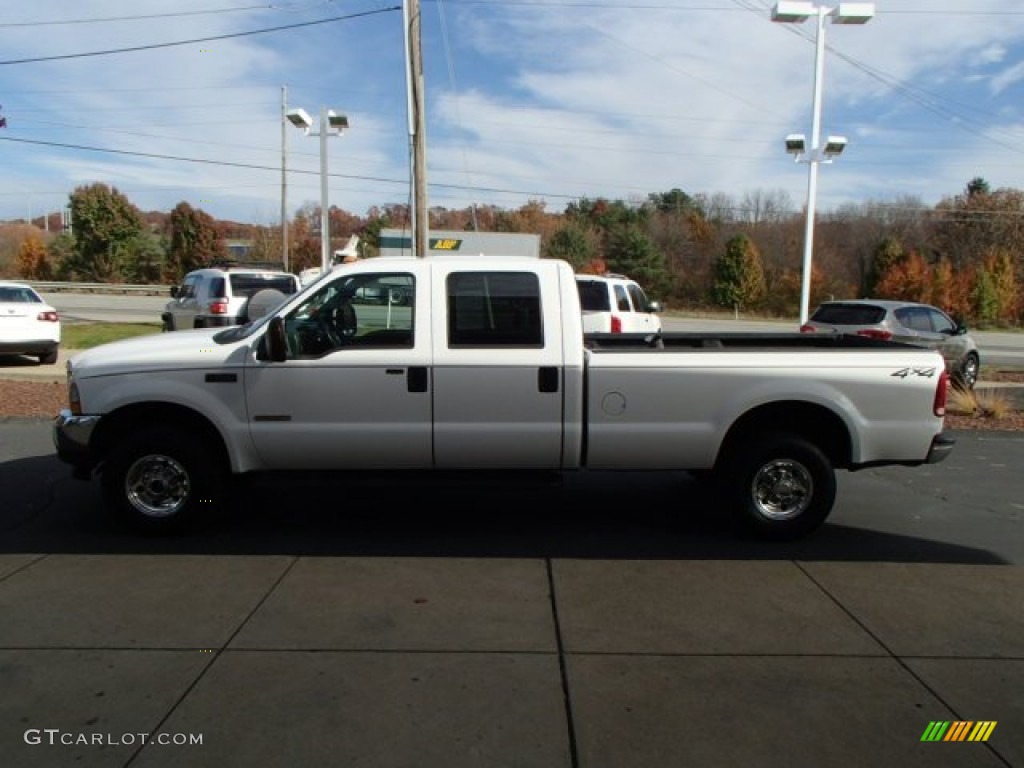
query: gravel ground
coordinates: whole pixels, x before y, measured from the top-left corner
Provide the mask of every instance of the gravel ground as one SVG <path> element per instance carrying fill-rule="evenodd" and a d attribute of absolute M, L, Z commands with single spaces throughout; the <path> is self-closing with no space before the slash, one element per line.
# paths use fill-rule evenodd
<path fill-rule="evenodd" d="M 66 407 L 66 384 L 62 382 L 45 382 L 0 379 L 0 417 L 54 417 L 60 409 Z M 1000 418 L 990 418 L 956 415 L 947 415 L 946 424 L 947 428 L 953 430 L 1003 430 L 1024 431 L 1024 410 L 1015 410 Z"/>

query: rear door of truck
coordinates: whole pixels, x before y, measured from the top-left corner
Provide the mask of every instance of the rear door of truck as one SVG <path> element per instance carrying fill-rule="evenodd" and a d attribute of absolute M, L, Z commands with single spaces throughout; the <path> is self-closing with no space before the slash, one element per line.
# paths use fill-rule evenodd
<path fill-rule="evenodd" d="M 432 317 L 433 358 L 434 466 L 441 469 L 557 469 L 562 465 L 564 392 L 562 329 L 558 273 L 540 260 L 526 268 L 480 259 L 471 265 L 436 264 L 431 283 L 435 311 Z"/>

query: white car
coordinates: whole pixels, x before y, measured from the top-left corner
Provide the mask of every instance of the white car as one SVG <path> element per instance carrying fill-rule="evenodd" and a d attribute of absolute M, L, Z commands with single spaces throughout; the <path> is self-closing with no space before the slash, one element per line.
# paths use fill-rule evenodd
<path fill-rule="evenodd" d="M 661 311 L 660 303 L 649 300 L 643 290 L 635 281 L 619 274 L 589 275 L 577 274 L 576 279 L 583 316 L 584 334 L 603 333 L 661 333 L 662 323 L 656 313 Z"/>
<path fill-rule="evenodd" d="M 61 327 L 57 310 L 45 302 L 31 286 L 16 282 L 0 281 L 0 354 L 28 355 L 38 357 L 41 364 L 56 364 L 61 336 Z"/>

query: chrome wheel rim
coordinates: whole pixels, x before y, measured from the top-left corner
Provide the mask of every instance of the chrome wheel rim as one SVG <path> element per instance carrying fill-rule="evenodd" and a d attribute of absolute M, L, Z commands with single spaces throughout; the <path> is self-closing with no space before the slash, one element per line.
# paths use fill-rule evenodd
<path fill-rule="evenodd" d="M 191 486 L 188 474 L 184 467 L 171 457 L 160 455 L 148 455 L 135 461 L 126 474 L 125 487 L 127 499 L 134 509 L 146 516 L 162 518 L 176 514 L 185 506 L 190 494 Z"/>
<path fill-rule="evenodd" d="M 798 516 L 807 510 L 813 497 L 814 485 L 812 477 L 808 469 L 798 462 L 790 459 L 776 459 L 761 467 L 754 477 L 751 488 L 753 502 L 759 514 L 770 520 L 787 520 Z"/>
<path fill-rule="evenodd" d="M 971 357 L 965 361 L 962 372 L 963 381 L 967 384 L 968 387 L 973 387 L 977 381 L 979 367 L 978 362 L 975 358 Z"/>

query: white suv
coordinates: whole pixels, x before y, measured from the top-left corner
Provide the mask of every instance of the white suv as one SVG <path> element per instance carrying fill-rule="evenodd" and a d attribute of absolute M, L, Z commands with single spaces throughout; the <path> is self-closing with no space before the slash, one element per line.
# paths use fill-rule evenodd
<path fill-rule="evenodd" d="M 238 325 L 248 321 L 247 309 L 250 299 L 261 291 L 269 289 L 279 292 L 285 297 L 296 293 L 300 288 L 298 277 L 288 272 L 269 269 L 230 267 L 225 269 L 211 268 L 196 270 L 187 274 L 180 286 L 171 287 L 173 300 L 167 303 L 161 317 L 165 331 Z"/>
<path fill-rule="evenodd" d="M 576 276 L 582 310 L 584 333 L 659 333 L 662 329 L 661 319 L 655 314 L 661 311 L 660 303 L 649 300 L 640 286 L 634 281 L 622 275 L 615 274 L 597 275 L 581 275 Z"/>

